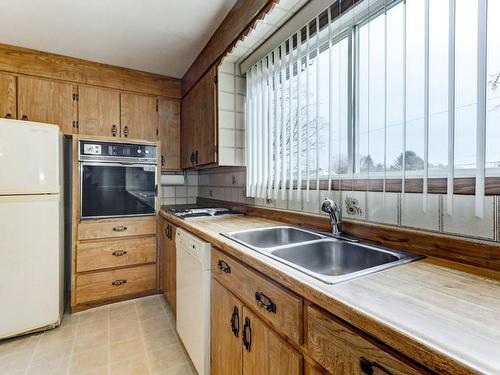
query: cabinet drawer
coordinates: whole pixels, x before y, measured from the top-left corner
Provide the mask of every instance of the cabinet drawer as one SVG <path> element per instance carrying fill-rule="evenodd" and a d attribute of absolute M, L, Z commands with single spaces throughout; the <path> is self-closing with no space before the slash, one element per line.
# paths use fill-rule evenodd
<path fill-rule="evenodd" d="M 156 273 L 155 264 L 121 269 L 80 275 L 76 276 L 76 303 L 79 304 L 112 298 L 138 293 L 155 289 L 156 283 Z"/>
<path fill-rule="evenodd" d="M 211 266 L 212 272 L 216 279 L 239 298 L 248 306 L 251 306 L 276 329 L 289 337 L 294 341 L 299 344 L 301 343 L 302 321 L 302 301 L 300 297 L 251 270 L 246 266 L 217 250 L 213 248 L 212 253 Z"/>
<path fill-rule="evenodd" d="M 358 334 L 332 316 L 312 306 L 307 306 L 306 312 L 307 320 L 307 333 L 306 344 L 311 357 L 319 363 L 332 374 L 402 374 L 418 374 L 427 373 L 423 370 L 419 370 L 406 364 Z"/>
<path fill-rule="evenodd" d="M 84 221 L 78 224 L 78 240 L 83 240 L 105 238 L 122 237 L 140 235 L 152 235 L 156 233 L 156 217 L 154 216 L 144 218 L 130 218 L 111 220 Z"/>
<path fill-rule="evenodd" d="M 146 238 L 139 238 L 99 241 L 100 242 L 85 242 L 77 244 L 77 272 L 82 272 L 124 266 L 156 262 L 156 237 L 148 237 Z"/>

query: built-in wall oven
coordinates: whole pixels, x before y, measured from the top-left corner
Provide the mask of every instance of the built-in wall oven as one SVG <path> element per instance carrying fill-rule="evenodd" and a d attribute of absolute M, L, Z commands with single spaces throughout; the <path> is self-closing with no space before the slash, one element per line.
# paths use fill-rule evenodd
<path fill-rule="evenodd" d="M 155 215 L 157 204 L 157 146 L 153 144 L 136 144 L 83 140 L 79 140 L 78 153 L 80 180 L 80 219 L 89 219 Z"/>

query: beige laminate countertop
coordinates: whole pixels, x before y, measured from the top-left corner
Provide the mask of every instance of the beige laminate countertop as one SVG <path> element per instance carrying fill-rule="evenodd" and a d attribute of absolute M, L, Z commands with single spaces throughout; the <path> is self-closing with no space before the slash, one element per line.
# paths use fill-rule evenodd
<path fill-rule="evenodd" d="M 243 216 L 188 220 L 182 220 L 161 210 L 161 215 L 173 223 L 195 234 L 255 269 L 265 274 L 308 300 L 357 327 L 404 354 L 440 374 L 460 374 L 475 373 L 500 374 L 500 282 L 484 278 L 444 266 L 430 259 L 421 260 L 334 285 L 326 284 L 220 235 L 225 232 L 285 224 L 276 221 L 250 216 Z"/>

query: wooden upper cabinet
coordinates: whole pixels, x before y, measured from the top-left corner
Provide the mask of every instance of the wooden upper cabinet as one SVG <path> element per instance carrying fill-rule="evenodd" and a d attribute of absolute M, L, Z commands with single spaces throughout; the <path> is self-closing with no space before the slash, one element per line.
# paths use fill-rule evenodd
<path fill-rule="evenodd" d="M 126 93 L 121 93 L 121 137 L 126 138 L 151 141 L 158 141 L 158 123 L 157 98 L 149 96 Z"/>
<path fill-rule="evenodd" d="M 79 86 L 79 98 L 78 102 L 79 112 L 79 133 L 85 135 L 91 135 L 113 137 L 111 136 L 120 137 L 120 92 L 101 88 L 85 86 Z"/>
<path fill-rule="evenodd" d="M 182 103 L 182 150 L 182 167 L 186 168 L 200 166 L 215 163 L 217 162 L 217 101 L 216 78 L 217 67 L 214 66 L 202 77 L 185 97 Z"/>
<path fill-rule="evenodd" d="M 242 343 L 241 338 L 243 306 L 242 303 L 217 281 L 212 278 L 211 291 L 211 375 L 242 374 Z"/>
<path fill-rule="evenodd" d="M 15 119 L 17 118 L 16 99 L 16 77 L 12 75 L 0 74 L 0 118 L 10 118 Z"/>
<path fill-rule="evenodd" d="M 302 374 L 303 364 L 303 356 L 279 336 L 265 323 L 245 306 L 243 308 L 242 328 L 243 354 L 243 374 L 282 375 L 298 375 Z"/>
<path fill-rule="evenodd" d="M 73 84 L 63 83 L 28 77 L 18 77 L 18 119 L 59 125 L 64 134 L 73 134 L 73 97 L 74 91 Z"/>
<path fill-rule="evenodd" d="M 161 168 L 167 170 L 177 170 L 181 169 L 180 156 L 180 103 L 181 102 L 164 98 L 160 98 L 158 102 L 159 130 L 159 136 L 161 143 Z"/>

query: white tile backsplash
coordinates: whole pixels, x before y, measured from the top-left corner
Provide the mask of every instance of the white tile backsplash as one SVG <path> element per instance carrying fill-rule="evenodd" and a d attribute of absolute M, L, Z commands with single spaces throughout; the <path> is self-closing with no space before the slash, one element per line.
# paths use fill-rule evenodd
<path fill-rule="evenodd" d="M 218 97 L 219 109 L 221 110 L 234 111 L 235 109 L 235 97 L 234 99 L 235 94 L 219 91 L 219 99 Z"/>
<path fill-rule="evenodd" d="M 494 197 L 490 196 L 485 197 L 485 209 L 483 218 L 479 218 L 475 216 L 475 196 L 469 196 L 455 195 L 453 205 L 453 215 L 443 214 L 443 231 L 449 233 L 465 236 L 471 236 L 492 239 L 495 237 L 494 221 Z"/>
<path fill-rule="evenodd" d="M 228 147 L 235 148 L 236 144 L 235 134 L 235 130 L 223 129 L 219 129 L 219 146 L 222 147 Z"/>
<path fill-rule="evenodd" d="M 219 118 L 218 120 L 219 124 L 219 128 L 232 129 L 236 128 L 236 117 L 234 112 L 230 111 L 220 110 L 219 113 Z"/>
<path fill-rule="evenodd" d="M 404 226 L 430 230 L 433 231 L 439 231 L 439 216 L 440 212 L 438 195 L 429 194 L 426 213 L 423 209 L 422 194 L 407 193 L 402 195 L 401 210 L 402 210 L 401 219 L 402 220 L 401 224 Z"/>
<path fill-rule="evenodd" d="M 233 74 L 234 73 L 229 74 L 225 73 L 220 73 L 220 71 L 219 70 L 218 78 L 218 82 L 219 90 L 221 90 L 227 92 L 234 93 L 235 91 L 235 78 Z"/>
<path fill-rule="evenodd" d="M 398 223 L 398 203 L 399 197 L 397 193 L 369 192 L 366 195 L 366 219 L 373 222 L 395 225 Z"/>

